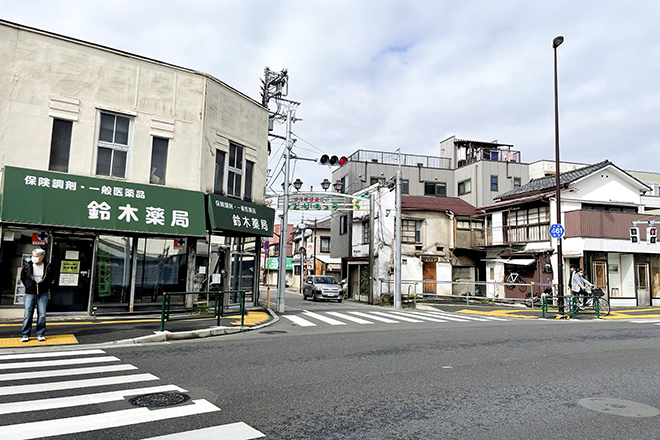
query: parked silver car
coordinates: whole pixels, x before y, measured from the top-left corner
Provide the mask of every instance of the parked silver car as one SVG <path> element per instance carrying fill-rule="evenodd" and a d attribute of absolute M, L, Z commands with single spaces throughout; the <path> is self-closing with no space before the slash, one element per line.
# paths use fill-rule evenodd
<path fill-rule="evenodd" d="M 338 302 L 342 302 L 343 297 L 343 293 L 339 283 L 332 276 L 325 276 L 314 275 L 310 276 L 307 276 L 303 285 L 302 294 L 304 299 L 310 298 L 314 301 L 321 299 L 337 300 Z"/>

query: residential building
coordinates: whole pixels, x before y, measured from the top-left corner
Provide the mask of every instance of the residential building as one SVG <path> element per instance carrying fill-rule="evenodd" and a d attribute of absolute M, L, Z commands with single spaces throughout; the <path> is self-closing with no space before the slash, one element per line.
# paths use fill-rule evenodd
<path fill-rule="evenodd" d="M 430 197 L 402 195 L 401 251 L 402 255 L 402 294 L 422 293 L 463 294 L 468 288 L 464 285 L 453 285 L 451 281 L 478 281 L 484 276 L 479 273 L 479 260 L 486 256 L 482 249 L 484 241 L 484 232 L 483 220 L 472 218 L 478 213 L 472 205 L 457 197 Z M 395 193 L 386 187 L 375 184 L 359 194 L 367 194 L 373 199 L 374 213 L 360 211 L 353 215 L 351 227 L 352 233 L 351 256 L 347 258 L 348 274 L 348 295 L 362 300 L 379 301 L 382 295 L 394 294 L 394 252 L 396 235 L 395 224 L 396 211 Z M 370 271 L 370 251 L 373 264 Z M 370 298 L 369 291 L 370 280 L 372 293 Z"/>
<path fill-rule="evenodd" d="M 16 281 L 23 259 L 36 246 L 43 247 L 57 274 L 48 311 L 133 311 L 159 307 L 163 292 L 205 291 L 210 287 L 246 290 L 248 303 L 257 301 L 260 237 L 272 235 L 274 211 L 264 206 L 268 140 L 268 108 L 210 75 L 111 48 L 0 20 L 0 165 L 2 169 L 0 272 L 2 287 L 0 305 L 21 308 L 21 285 Z"/>
<path fill-rule="evenodd" d="M 562 223 L 566 231 L 562 246 L 565 294 L 570 289 L 571 267 L 583 267 L 587 278 L 598 287 L 603 289 L 612 306 L 660 305 L 660 246 L 646 243 L 646 227 L 650 226 L 648 222 L 660 222 L 660 216 L 645 213 L 643 197 L 650 191 L 650 187 L 609 161 L 600 162 L 560 174 Z M 520 273 L 525 282 L 557 283 L 557 267 L 556 240 L 548 235 L 549 226 L 557 221 L 555 193 L 555 175 L 534 180 L 527 184 L 501 195 L 496 202 L 479 208 L 485 213 L 487 228 L 486 251 L 487 281 L 504 282 L 510 272 Z M 488 296 L 511 297 L 524 297 L 525 289 L 488 286 Z M 633 222 L 640 222 L 637 244 L 631 241 L 630 232 Z"/>

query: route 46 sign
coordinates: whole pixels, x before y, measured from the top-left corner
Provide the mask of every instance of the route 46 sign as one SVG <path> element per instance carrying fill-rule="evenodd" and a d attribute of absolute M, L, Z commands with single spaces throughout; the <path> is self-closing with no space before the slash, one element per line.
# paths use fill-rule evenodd
<path fill-rule="evenodd" d="M 564 235 L 565 231 L 565 230 L 561 224 L 552 224 L 549 229 L 549 234 L 554 238 L 560 238 Z"/>

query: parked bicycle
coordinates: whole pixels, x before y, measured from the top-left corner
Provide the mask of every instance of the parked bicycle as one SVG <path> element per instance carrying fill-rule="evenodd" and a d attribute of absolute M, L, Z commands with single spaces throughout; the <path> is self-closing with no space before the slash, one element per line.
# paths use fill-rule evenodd
<path fill-rule="evenodd" d="M 541 293 L 534 294 L 533 296 L 531 292 L 526 294 L 524 304 L 528 307 L 542 307 L 543 303 L 543 297 L 552 298 L 553 294 L 553 288 L 549 286 Z"/>
<path fill-rule="evenodd" d="M 513 290 L 517 286 L 521 292 L 525 291 L 527 286 L 524 285 L 524 281 L 522 277 L 519 273 L 515 272 L 510 272 L 506 278 L 506 288 L 509 290 Z"/>

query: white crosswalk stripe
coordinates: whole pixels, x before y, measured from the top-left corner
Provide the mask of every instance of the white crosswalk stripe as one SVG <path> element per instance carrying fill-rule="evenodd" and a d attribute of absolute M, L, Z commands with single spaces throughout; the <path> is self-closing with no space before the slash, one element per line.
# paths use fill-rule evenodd
<path fill-rule="evenodd" d="M 356 311 L 350 310 L 339 312 L 335 311 L 319 312 L 304 311 L 299 314 L 287 314 L 281 316 L 294 324 L 303 327 L 316 327 L 323 323 L 335 326 L 347 325 L 347 323 L 353 323 L 361 325 L 366 325 L 378 323 L 397 324 L 402 322 L 419 323 L 440 323 L 457 322 L 464 323 L 475 322 L 510 321 L 510 318 L 495 317 L 482 315 L 476 316 L 448 312 L 427 310 L 420 311 L 416 310 L 394 310 L 386 309 L 382 311 L 378 310 L 365 309 L 365 311 Z"/>
<path fill-rule="evenodd" d="M 0 417 L 0 438 L 16 440 L 41 438 L 82 433 L 87 437 L 99 436 L 98 431 L 113 429 L 113 435 L 123 429 L 130 430 L 134 425 L 219 412 L 220 408 L 206 400 L 193 398 L 186 403 L 160 408 L 134 407 L 127 402 L 129 398 L 156 393 L 186 393 L 186 390 L 175 385 L 154 385 L 135 388 L 135 384 L 142 382 L 156 382 L 161 379 L 150 373 L 116 374 L 139 368 L 128 364 L 106 364 L 122 361 L 114 356 L 98 356 L 106 353 L 102 350 L 77 350 L 70 351 L 0 355 L 0 381 L 8 385 L 0 387 L 0 415 L 13 415 L 9 417 Z M 263 433 L 241 422 L 237 422 L 154 437 L 147 440 L 201 440 L 211 438 L 221 438 L 229 440 L 246 440 L 266 437 Z M 25 416 L 38 412 L 38 420 L 31 420 Z M 80 395 L 78 390 L 86 389 L 98 391 Z M 76 407 L 85 411 L 78 415 L 73 415 Z M 63 408 L 69 408 L 68 415 L 62 417 Z M 13 401 L 15 395 L 21 395 L 20 401 Z M 72 380 L 56 380 L 67 376 Z M 96 366 L 87 366 L 95 363 L 101 363 Z M 59 368 L 64 366 L 72 366 L 72 368 Z M 95 413 L 89 414 L 91 408 Z M 178 425 L 172 423 L 173 429 Z"/>

